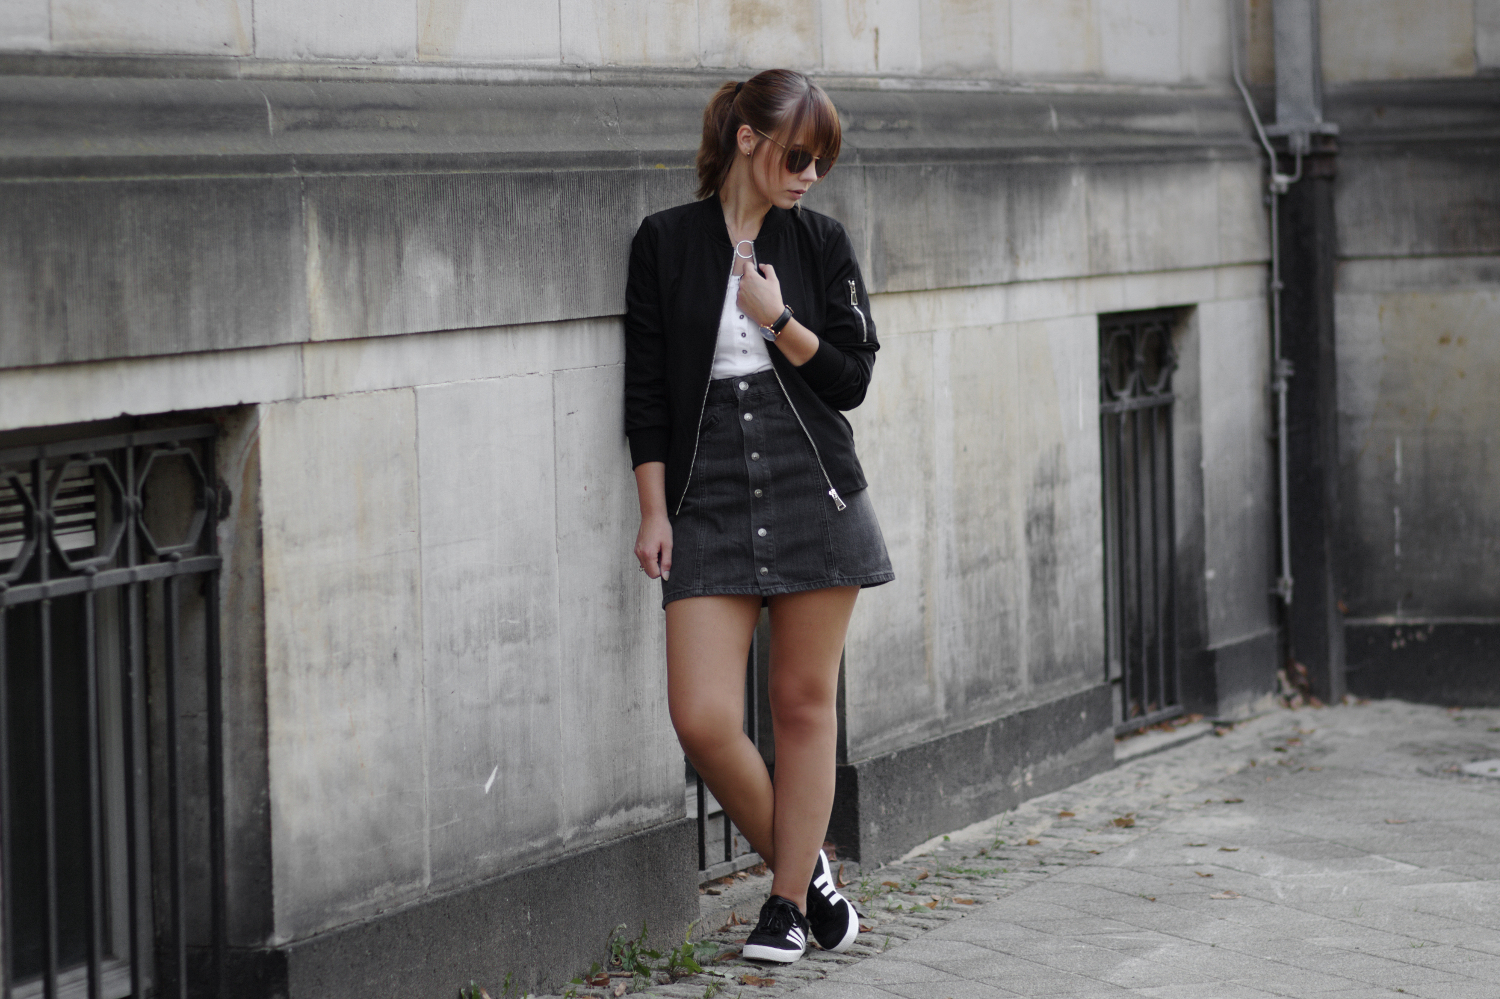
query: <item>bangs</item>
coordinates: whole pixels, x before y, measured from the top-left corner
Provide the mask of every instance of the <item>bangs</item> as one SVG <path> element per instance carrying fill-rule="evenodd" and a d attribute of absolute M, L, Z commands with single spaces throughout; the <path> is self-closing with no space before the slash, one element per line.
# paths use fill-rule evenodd
<path fill-rule="evenodd" d="M 789 147 L 799 147 L 817 156 L 836 161 L 841 149 L 841 125 L 835 108 L 827 94 L 819 87 L 812 84 L 787 111 L 781 128 L 782 138 Z"/>

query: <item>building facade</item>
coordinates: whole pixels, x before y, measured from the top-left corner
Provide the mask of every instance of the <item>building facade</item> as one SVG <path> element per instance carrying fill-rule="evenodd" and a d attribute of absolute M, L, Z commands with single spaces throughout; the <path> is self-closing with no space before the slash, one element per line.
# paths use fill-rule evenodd
<path fill-rule="evenodd" d="M 1497 648 L 1494 483 L 1498 207 L 1495 135 L 1500 8 L 1494 0 L 1440 0 L 1417 19 L 1400 0 L 1322 0 L 1321 19 L 1322 158 L 1332 231 L 1324 313 L 1292 301 L 1282 316 L 1289 345 L 1326 343 L 1291 430 L 1318 445 L 1290 479 L 1298 557 L 1321 544 L 1322 613 L 1282 628 L 1267 160 L 1233 76 L 1236 63 L 1272 125 L 1280 42 L 1269 0 L 1078 0 L 1070 2 L 643 0 L 152 3 L 6 0 L 0 46 L 0 529 L 7 734 L 4 970 L 15 995 L 39 993 L 41 976 L 118 996 L 218 978 L 245 996 L 442 995 L 469 981 L 554 987 L 589 964 L 618 923 L 680 933 L 697 912 L 700 825 L 666 710 L 660 597 L 630 555 L 638 518 L 621 421 L 625 249 L 642 216 L 691 199 L 701 108 L 716 85 L 779 64 L 812 72 L 834 96 L 846 128 L 842 160 L 806 201 L 849 227 L 883 341 L 869 398 L 851 417 L 898 578 L 861 596 L 845 654 L 835 844 L 866 864 L 1113 765 L 1114 733 L 1186 711 L 1237 718 L 1268 702 L 1287 653 L 1312 661 L 1324 690 L 1439 696 L 1482 683 L 1431 649 Z M 1318 517 L 1305 519 L 1303 475 L 1315 474 Z M 1414 667 L 1454 679 L 1395 686 Z"/>

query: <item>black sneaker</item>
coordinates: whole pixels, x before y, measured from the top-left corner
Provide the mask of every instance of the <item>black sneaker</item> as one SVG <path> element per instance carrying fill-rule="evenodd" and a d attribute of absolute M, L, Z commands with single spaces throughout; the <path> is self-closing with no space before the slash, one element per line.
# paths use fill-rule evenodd
<path fill-rule="evenodd" d="M 744 958 L 782 963 L 792 963 L 802 957 L 807 948 L 808 920 L 793 902 L 779 895 L 771 895 L 763 906 L 756 927 L 750 934 L 742 951 Z"/>
<path fill-rule="evenodd" d="M 838 892 L 833 872 L 824 852 L 820 849 L 817 854 L 813 877 L 807 892 L 807 918 L 814 937 L 824 950 L 841 953 L 853 944 L 859 932 L 858 915 L 852 904 Z"/>

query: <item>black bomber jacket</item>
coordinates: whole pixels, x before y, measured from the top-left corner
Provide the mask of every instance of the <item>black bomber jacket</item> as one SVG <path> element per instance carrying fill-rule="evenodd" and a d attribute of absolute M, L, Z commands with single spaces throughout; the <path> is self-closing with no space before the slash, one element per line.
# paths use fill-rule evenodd
<path fill-rule="evenodd" d="M 625 422 L 633 464 L 665 461 L 668 510 L 675 516 L 687 487 L 716 347 L 720 315 L 733 261 L 733 250 L 717 196 L 653 214 L 643 221 L 632 243 L 626 294 Z M 779 383 L 812 442 L 837 510 L 845 507 L 842 496 L 866 487 L 850 425 L 841 412 L 856 408 L 865 398 L 878 345 L 865 288 L 850 240 L 841 223 L 812 210 L 770 208 L 754 243 L 757 261 L 774 267 L 785 303 L 791 306 L 797 319 L 823 341 L 815 355 L 800 367 L 792 364 L 773 343 L 767 345 Z"/>

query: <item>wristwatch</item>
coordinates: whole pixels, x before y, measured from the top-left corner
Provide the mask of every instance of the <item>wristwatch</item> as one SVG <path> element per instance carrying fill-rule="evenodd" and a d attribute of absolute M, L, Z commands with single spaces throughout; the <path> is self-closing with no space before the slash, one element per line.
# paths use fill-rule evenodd
<path fill-rule="evenodd" d="M 785 305 L 781 314 L 770 326 L 760 325 L 760 331 L 763 337 L 771 342 L 775 342 L 793 315 L 793 311 L 790 305 Z"/>

